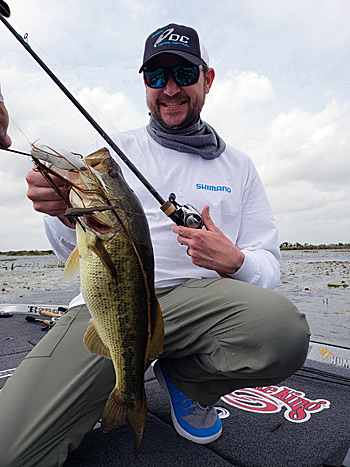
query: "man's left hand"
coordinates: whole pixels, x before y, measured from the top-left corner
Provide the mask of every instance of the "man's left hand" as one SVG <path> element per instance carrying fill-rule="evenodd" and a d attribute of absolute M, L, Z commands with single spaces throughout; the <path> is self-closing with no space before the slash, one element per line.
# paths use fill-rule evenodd
<path fill-rule="evenodd" d="M 240 268 L 244 260 L 244 255 L 223 233 L 214 223 L 209 213 L 209 206 L 205 206 L 201 214 L 206 230 L 202 230 L 179 226 L 173 226 L 172 230 L 178 234 L 177 241 L 182 244 L 188 247 L 188 253 L 191 257 L 192 263 L 200 267 L 224 273 L 233 274 Z"/>

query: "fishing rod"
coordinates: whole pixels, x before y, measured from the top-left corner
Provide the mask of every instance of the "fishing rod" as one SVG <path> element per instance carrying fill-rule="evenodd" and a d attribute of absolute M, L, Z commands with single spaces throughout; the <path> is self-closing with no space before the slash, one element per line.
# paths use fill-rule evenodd
<path fill-rule="evenodd" d="M 10 24 L 6 19 L 11 15 L 9 6 L 2 0 L 0 0 L 0 20 L 47 74 L 95 129 L 109 145 L 119 157 L 135 175 L 160 204 L 160 209 L 178 225 L 194 228 L 201 228 L 203 225 L 203 221 L 199 212 L 192 206 L 188 204 L 183 205 L 177 204 L 175 195 L 171 193 L 168 201 L 164 200 L 157 191 L 116 144 L 70 92 L 36 53 L 32 49 L 29 44 Z"/>

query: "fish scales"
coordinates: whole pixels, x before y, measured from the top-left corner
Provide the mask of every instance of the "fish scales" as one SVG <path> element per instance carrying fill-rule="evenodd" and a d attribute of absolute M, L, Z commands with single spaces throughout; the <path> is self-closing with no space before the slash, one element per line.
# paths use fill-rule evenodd
<path fill-rule="evenodd" d="M 107 431 L 128 422 L 134 434 L 135 457 L 139 451 L 146 421 L 147 405 L 144 387 L 144 371 L 147 360 L 155 358 L 162 352 L 164 331 L 161 311 L 155 296 L 154 285 L 154 262 L 152 246 L 148 225 L 143 209 L 137 197 L 124 180 L 120 167 L 110 155 L 107 149 L 104 148 L 84 158 L 84 163 L 69 171 L 56 168 L 50 164 L 49 170 L 67 180 L 71 186 L 70 204 L 73 210 L 78 208 L 79 214 L 76 226 L 77 234 L 77 247 L 66 263 L 65 274 L 66 278 L 71 277 L 79 266 L 82 292 L 88 308 L 92 317 L 92 321 L 84 337 L 84 344 L 89 351 L 112 359 L 116 377 L 116 384 L 109 397 L 102 416 L 102 430 Z"/>
<path fill-rule="evenodd" d="M 81 279 L 82 291 L 90 312 L 97 327 L 99 336 L 108 348 L 115 366 L 118 391 L 128 407 L 134 406 L 131 401 L 135 394 L 135 401 L 143 398 L 143 378 L 145 354 L 148 338 L 148 319 L 146 306 L 140 306 L 140 304 L 147 304 L 146 288 L 136 287 L 132 284 L 143 282 L 138 264 L 132 249 L 123 232 L 112 242 L 106 248 L 114 263 L 118 276 L 126 279 L 116 281 L 105 268 L 101 268 L 101 262 L 99 258 L 89 247 L 89 243 L 84 241 L 84 234 L 78 226 L 78 236 L 83 238 L 78 239 L 79 251 L 81 258 Z"/>

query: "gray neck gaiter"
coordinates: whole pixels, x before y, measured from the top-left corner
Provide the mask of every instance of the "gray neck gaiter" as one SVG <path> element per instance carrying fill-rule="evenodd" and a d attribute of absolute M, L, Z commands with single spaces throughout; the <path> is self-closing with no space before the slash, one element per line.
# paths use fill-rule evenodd
<path fill-rule="evenodd" d="M 226 144 L 211 126 L 199 119 L 197 123 L 188 128 L 172 130 L 164 127 L 151 116 L 150 122 L 146 128 L 151 137 L 159 144 L 167 148 L 181 152 L 197 154 L 206 159 L 213 159 L 219 156 L 224 151 Z"/>

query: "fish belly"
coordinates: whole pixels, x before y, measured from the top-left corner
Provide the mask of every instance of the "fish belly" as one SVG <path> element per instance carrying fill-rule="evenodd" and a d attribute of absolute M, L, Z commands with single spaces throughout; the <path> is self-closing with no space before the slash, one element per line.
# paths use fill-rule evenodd
<path fill-rule="evenodd" d="M 102 428 L 105 432 L 128 421 L 133 430 L 135 438 L 142 438 L 146 415 L 146 404 L 144 388 L 144 372 L 150 336 L 149 309 L 149 299 L 138 262 L 128 240 L 124 237 L 123 232 L 104 246 L 114 264 L 116 277 L 112 276 L 86 241 L 78 242 L 79 253 L 81 257 L 80 278 L 83 295 L 92 317 L 93 331 L 97 334 L 91 341 L 101 341 L 103 345 L 99 344 L 101 349 L 106 348 L 100 353 L 111 358 L 114 366 L 116 378 L 116 385 L 110 396 L 103 414 Z M 93 350 L 89 344 L 89 350 Z"/>

